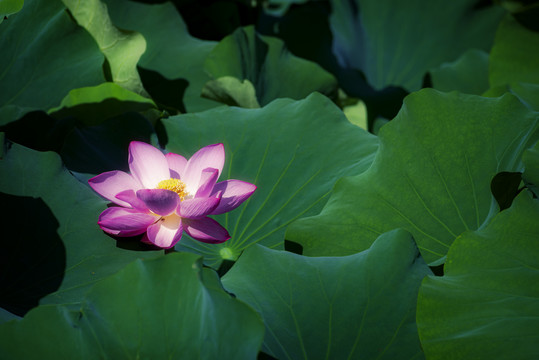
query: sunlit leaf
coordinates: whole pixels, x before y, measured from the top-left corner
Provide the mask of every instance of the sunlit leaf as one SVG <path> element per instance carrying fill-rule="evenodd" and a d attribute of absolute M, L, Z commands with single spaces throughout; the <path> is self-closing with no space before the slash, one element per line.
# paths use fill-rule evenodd
<path fill-rule="evenodd" d="M 22 9 L 24 4 L 24 0 L 0 0 L 0 22 L 1 24 L 4 19 L 4 17 L 11 15 L 18 12 Z"/>
<path fill-rule="evenodd" d="M 77 23 L 88 31 L 95 40 L 108 62 L 113 81 L 119 85 L 129 90 L 142 95 L 147 95 L 140 80 L 136 67 L 141 55 L 146 51 L 146 42 L 143 36 L 138 33 L 119 29 L 112 22 L 109 16 L 106 4 L 99 0 L 86 0 L 82 2 L 77 0 L 62 0 L 71 12 Z"/>
<path fill-rule="evenodd" d="M 98 124 L 109 118 L 116 116 L 129 111 L 142 111 L 157 108 L 153 101 L 140 95 L 130 91 L 114 83 L 107 82 L 97 86 L 80 88 L 71 90 L 58 106 L 49 110 L 49 115 L 59 119 L 69 116 L 73 116 L 87 124 Z"/>

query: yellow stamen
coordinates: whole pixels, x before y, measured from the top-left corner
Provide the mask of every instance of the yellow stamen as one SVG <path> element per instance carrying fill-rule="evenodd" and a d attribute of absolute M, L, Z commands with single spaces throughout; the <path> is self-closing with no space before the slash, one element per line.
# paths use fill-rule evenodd
<path fill-rule="evenodd" d="M 180 180 L 175 178 L 171 178 L 169 179 L 160 181 L 157 186 L 156 188 L 159 189 L 165 189 L 170 190 L 176 192 L 179 196 L 181 201 L 182 200 L 188 195 L 185 191 L 186 185 Z"/>

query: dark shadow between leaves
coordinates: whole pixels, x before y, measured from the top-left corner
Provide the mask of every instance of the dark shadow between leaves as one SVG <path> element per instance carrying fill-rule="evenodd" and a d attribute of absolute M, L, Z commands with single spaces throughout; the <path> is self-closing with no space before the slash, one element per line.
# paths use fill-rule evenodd
<path fill-rule="evenodd" d="M 42 111 L 34 111 L 28 113 L 18 120 L 0 127 L 0 132 L 5 132 L 7 138 L 16 143 L 35 150 L 42 151 L 59 151 L 62 145 L 64 139 L 71 129 L 75 127 L 76 121 L 72 118 L 67 118 L 60 120 L 56 120 Z"/>
<path fill-rule="evenodd" d="M 29 310 L 37 306 L 41 298 L 56 291 L 60 286 L 64 276 L 66 265 L 66 251 L 63 243 L 57 232 L 59 223 L 47 205 L 40 198 L 22 197 L 0 193 L 0 200 L 4 208 L 9 210 L 1 217 L 3 234 L 0 242 L 2 249 L 0 255 L 0 286 L 2 290 L 0 297 L 0 307 L 20 316 L 24 316 Z"/>
<path fill-rule="evenodd" d="M 188 81 L 184 79 L 178 79 L 170 80 L 164 77 L 158 72 L 138 67 L 137 69 L 144 87 L 158 106 L 160 108 L 167 111 L 171 114 L 177 114 L 178 112 L 185 113 L 186 111 L 183 101 L 184 95 L 186 90 L 189 85 Z"/>
<path fill-rule="evenodd" d="M 158 247 L 153 245 L 144 243 L 140 241 L 144 235 L 140 235 L 131 237 L 120 237 L 109 234 L 105 232 L 104 233 L 116 242 L 116 247 L 126 250 L 135 251 L 150 251 L 163 250 Z"/>
<path fill-rule="evenodd" d="M 117 170 L 128 171 L 128 146 L 131 141 L 136 140 L 149 143 L 153 128 L 149 121 L 139 113 L 129 112 L 116 117 L 108 119 L 99 125 L 74 128 L 66 138 L 60 154 L 66 166 L 70 170 L 82 173 L 98 174 L 107 171 Z"/>
<path fill-rule="evenodd" d="M 444 274 L 444 265 L 446 264 L 439 264 L 441 265 L 433 266 L 429 266 L 431 270 L 435 276 L 443 276 Z"/>
<path fill-rule="evenodd" d="M 284 247 L 285 251 L 291 252 L 296 254 L 299 255 L 303 255 L 303 247 L 301 244 L 288 240 L 285 239 L 284 242 Z"/>
<path fill-rule="evenodd" d="M 491 191 L 499 206 L 501 211 L 506 209 L 510 207 L 515 197 L 519 194 L 522 189 L 518 189 L 522 180 L 522 173 L 518 172 L 500 172 L 494 176 L 491 182 Z"/>
<path fill-rule="evenodd" d="M 235 263 L 235 261 L 224 259 L 226 260 L 223 260 L 217 271 L 218 274 L 220 278 L 226 274 L 233 266 Z"/>
<path fill-rule="evenodd" d="M 261 351 L 260 351 L 257 357 L 257 360 L 276 360 L 278 359 L 268 354 Z"/>

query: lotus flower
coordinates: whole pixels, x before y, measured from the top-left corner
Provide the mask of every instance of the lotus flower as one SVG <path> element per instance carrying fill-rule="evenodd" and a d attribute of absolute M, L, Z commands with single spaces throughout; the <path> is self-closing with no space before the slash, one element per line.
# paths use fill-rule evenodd
<path fill-rule="evenodd" d="M 194 239 L 208 243 L 221 243 L 231 238 L 226 229 L 208 215 L 220 214 L 233 210 L 253 194 L 256 189 L 255 185 L 238 180 L 228 180 L 217 183 L 223 167 L 225 156 L 223 144 L 210 145 L 198 150 L 188 161 L 181 155 L 172 153 L 164 154 L 158 149 L 146 143 L 134 141 L 129 144 L 129 164 L 130 174 L 122 171 L 109 171 L 91 178 L 88 182 L 95 191 L 118 206 L 112 206 L 103 211 L 99 217 L 98 224 L 102 230 L 110 234 L 123 237 L 144 234 L 142 241 L 165 249 L 173 247 L 181 238 L 183 230 Z"/>

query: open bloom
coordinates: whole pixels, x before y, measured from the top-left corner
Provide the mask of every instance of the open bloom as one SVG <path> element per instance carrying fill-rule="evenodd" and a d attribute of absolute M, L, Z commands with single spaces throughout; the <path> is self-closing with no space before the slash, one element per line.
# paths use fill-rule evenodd
<path fill-rule="evenodd" d="M 141 241 L 165 248 L 171 248 L 179 241 L 184 231 L 196 240 L 208 243 L 222 243 L 230 238 L 226 229 L 207 215 L 226 213 L 234 209 L 251 196 L 256 189 L 255 185 L 238 180 L 231 179 L 217 183 L 224 164 L 225 157 L 223 144 L 210 145 L 198 150 L 188 161 L 181 155 L 172 153 L 164 154 L 158 149 L 146 143 L 134 141 L 129 144 L 129 164 L 130 174 L 122 171 L 109 171 L 91 178 L 88 183 L 95 191 L 118 206 L 112 206 L 103 211 L 99 217 L 98 224 L 102 230 L 113 235 L 127 237 L 145 233 Z"/>

